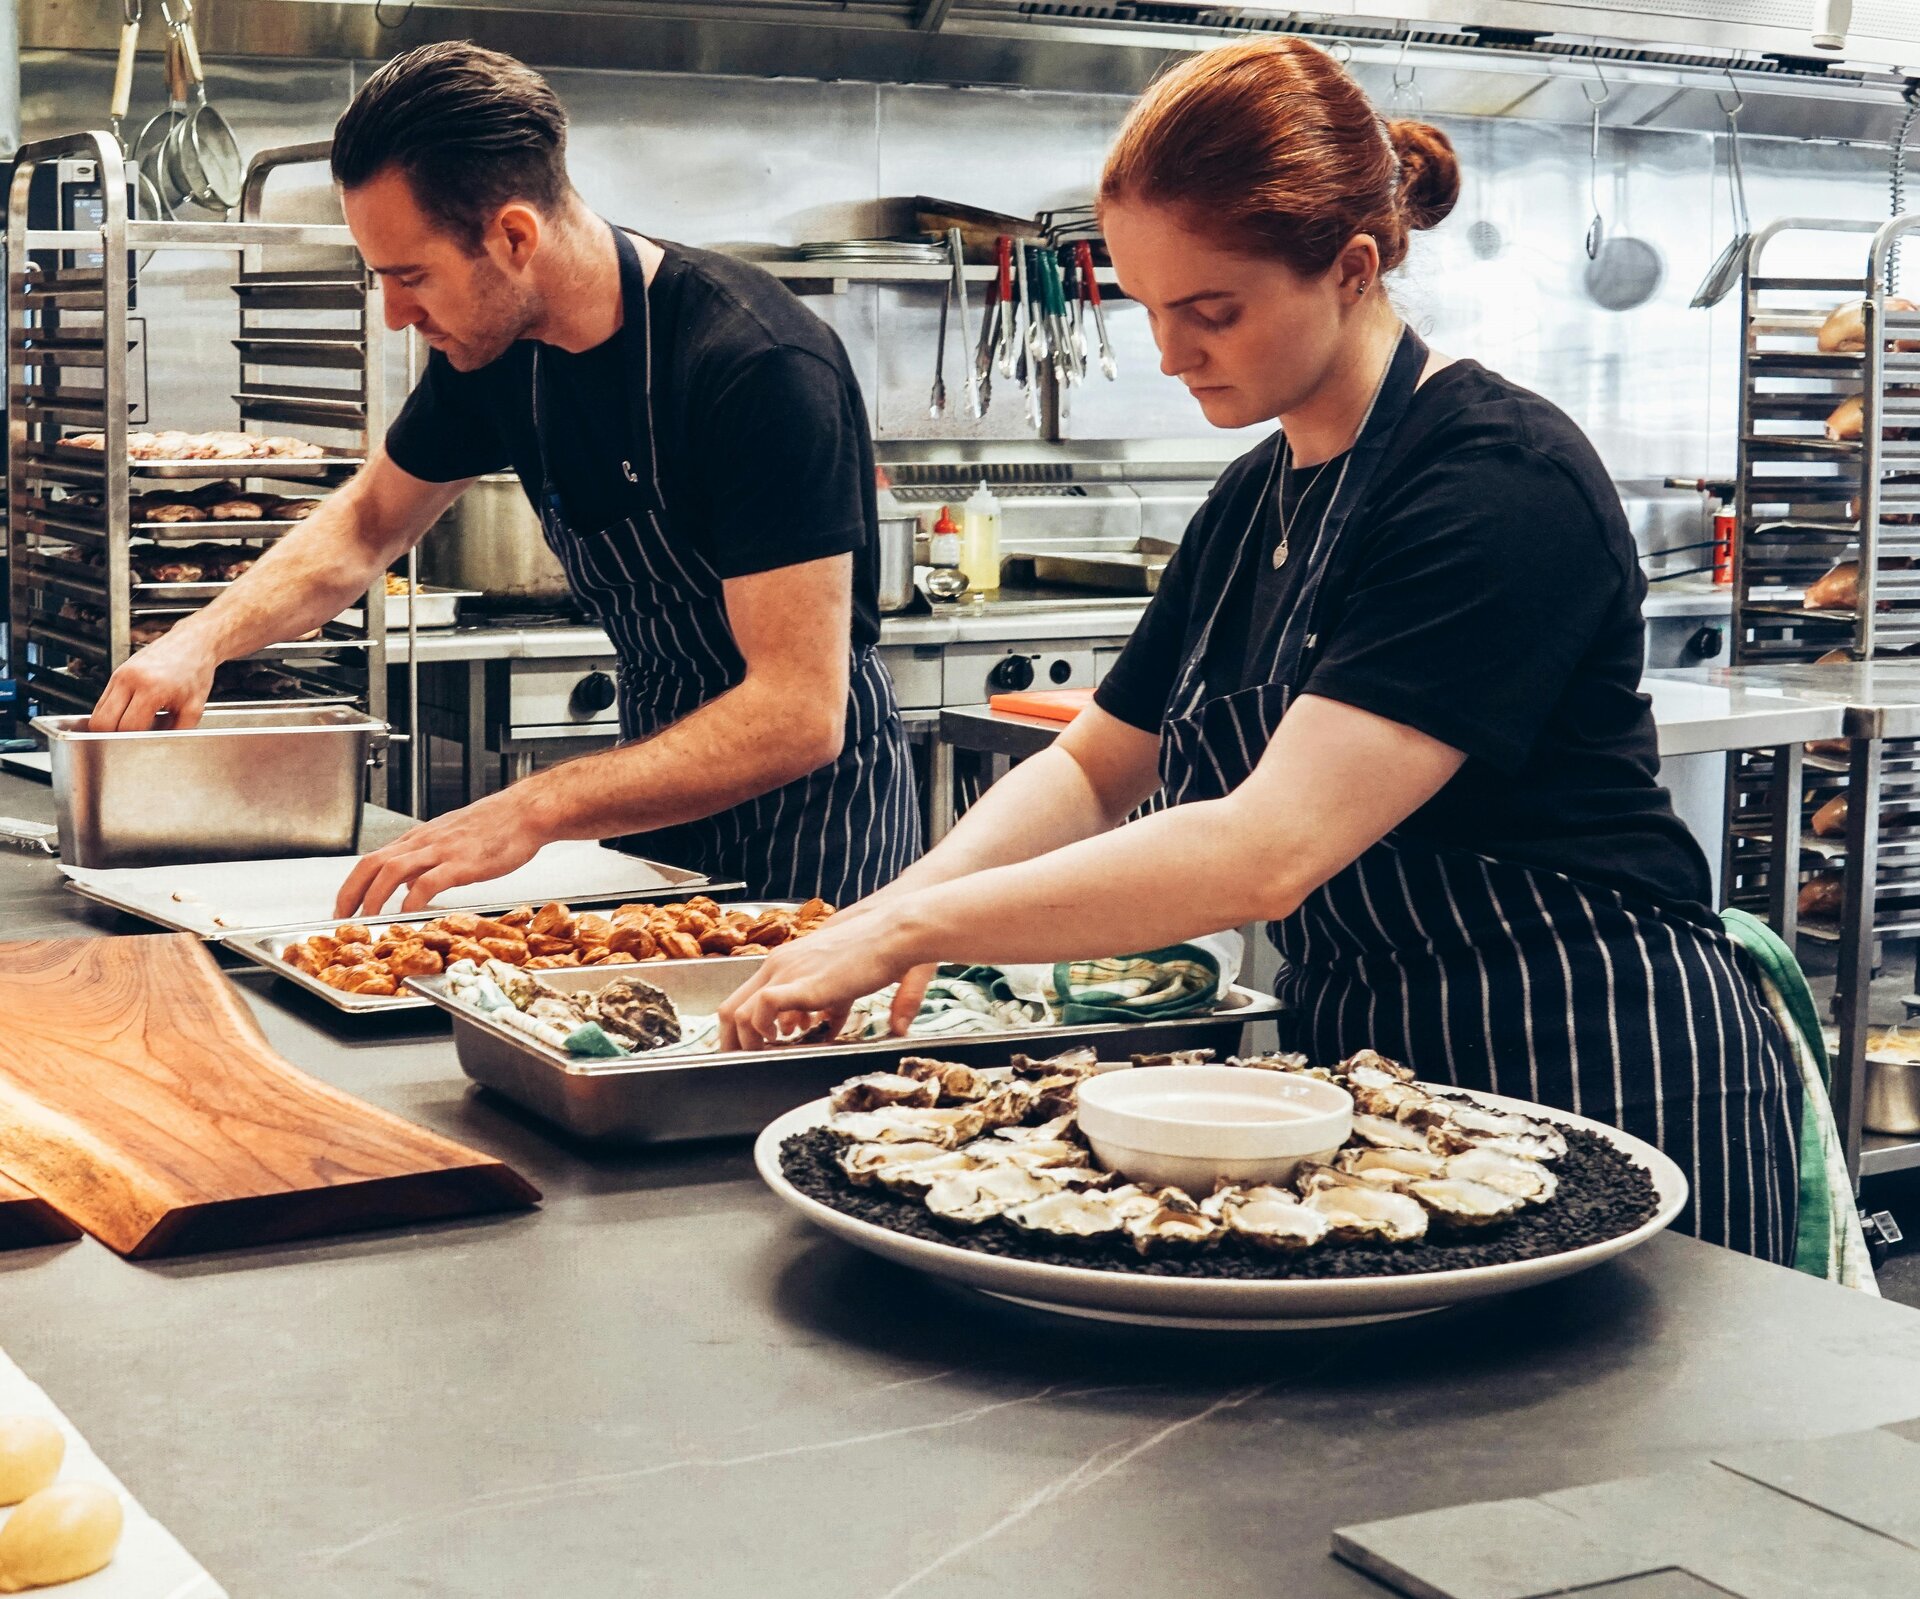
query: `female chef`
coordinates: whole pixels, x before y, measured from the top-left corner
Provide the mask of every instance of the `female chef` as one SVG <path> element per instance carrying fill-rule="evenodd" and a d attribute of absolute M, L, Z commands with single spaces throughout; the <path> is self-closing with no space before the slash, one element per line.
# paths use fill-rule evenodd
<path fill-rule="evenodd" d="M 727 1036 L 751 1047 L 903 977 L 894 1025 L 910 1020 L 932 961 L 1031 962 L 1145 950 L 1260 918 L 1283 958 L 1281 1043 L 1325 1063 L 1373 1047 L 1435 1081 L 1513 1095 L 1604 1120 L 1660 1145 L 1689 1173 L 1693 1199 L 1683 1229 L 1776 1262 L 1792 1255 L 1799 1095 L 1785 1039 L 1712 910 L 1707 864 L 1658 783 L 1655 726 L 1641 694 L 1644 580 L 1616 491 L 1589 441 L 1560 409 L 1475 362 L 1432 352 L 1398 314 L 1381 280 L 1406 258 L 1409 231 L 1438 224 L 1457 200 L 1460 172 L 1446 135 L 1420 122 L 1385 122 L 1334 59 L 1302 40 L 1242 44 L 1196 56 L 1163 78 L 1133 109 L 1104 167 L 1099 211 L 1120 283 L 1148 315 L 1163 361 L 1217 427 L 1279 421 L 1280 430 L 1227 469 L 1189 529 L 1140 625 L 1089 707 L 1050 748 L 993 787 L 937 849 L 888 888 L 773 957 L 722 1013 Z M 1166 808 L 1125 821 L 1155 791 Z"/>

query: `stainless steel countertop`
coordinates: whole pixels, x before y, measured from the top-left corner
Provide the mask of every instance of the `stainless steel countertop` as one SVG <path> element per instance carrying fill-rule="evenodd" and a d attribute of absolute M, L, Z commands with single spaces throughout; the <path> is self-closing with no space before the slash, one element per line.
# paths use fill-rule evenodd
<path fill-rule="evenodd" d="M 961 603 L 930 613 L 882 617 L 880 646 L 937 646 L 974 642 L 987 643 L 1038 640 L 1126 639 L 1144 610 L 1145 601 L 1094 597 L 1072 602 Z M 422 663 L 612 656 L 613 648 L 602 628 L 583 624 L 490 627 L 478 624 L 418 633 Z M 409 652 L 408 635 L 399 630 L 388 635 L 388 659 L 394 663 L 405 663 Z"/>
<path fill-rule="evenodd" d="M 1842 736 L 1846 712 L 1841 703 L 1797 697 L 1772 684 L 1751 684 L 1740 674 L 1715 674 L 1724 681 L 1704 682 L 1696 672 L 1647 672 L 1641 684 L 1652 700 L 1662 758 L 1767 746 Z M 986 753 L 1022 756 L 1046 747 L 1066 724 L 997 712 L 981 705 L 945 709 L 941 714 L 942 740 L 959 748 Z"/>
<path fill-rule="evenodd" d="M 1715 683 L 1732 678 L 1765 692 L 1777 692 L 1808 701 L 1843 706 L 1848 737 L 1920 738 L 1920 660 L 1713 669 L 1707 676 Z"/>
<path fill-rule="evenodd" d="M 465 1084 L 437 1015 L 352 1026 L 267 976 L 237 977 L 273 1048 L 326 1081 L 509 1161 L 546 1192 L 539 1212 L 135 1266 L 91 1242 L 0 1254 L 6 1351 L 51 1394 L 131 1489 L 239 1599 L 692 1595 L 705 1599 L 979 1599 L 1039 1586 L 1064 1599 L 1154 1595 L 1204 1590 L 1210 1599 L 1378 1599 L 1379 1588 L 1326 1553 L 1335 1526 L 1668 1468 L 1714 1449 L 1861 1430 L 1920 1413 L 1920 1313 L 1672 1236 L 1568 1282 L 1444 1315 L 1313 1335 L 1195 1335 L 1055 1319 L 947 1289 L 826 1238 L 776 1205 L 738 1144 L 629 1155 L 574 1148 Z M 0 937 L 90 936 L 139 928 L 65 891 L 51 862 L 0 852 Z M 0 775 L 0 815 L 50 816 L 47 787 Z"/>

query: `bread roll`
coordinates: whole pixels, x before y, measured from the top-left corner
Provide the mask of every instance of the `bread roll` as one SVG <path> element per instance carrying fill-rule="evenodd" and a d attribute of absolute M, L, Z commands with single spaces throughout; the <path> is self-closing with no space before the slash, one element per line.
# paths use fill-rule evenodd
<path fill-rule="evenodd" d="M 124 1526 L 124 1514 L 118 1495 L 100 1483 L 76 1481 L 50 1487 L 23 1502 L 0 1529 L 0 1593 L 70 1582 L 102 1569 L 111 1561 Z"/>
<path fill-rule="evenodd" d="M 1841 912 L 1844 890 L 1843 878 L 1838 872 L 1821 872 L 1811 877 L 1801 886 L 1798 897 L 1798 909 L 1801 916 L 1819 919 L 1837 918 Z"/>
<path fill-rule="evenodd" d="M 0 1505 L 14 1505 L 54 1483 L 64 1458 L 65 1436 L 57 1424 L 44 1416 L 13 1415 L 0 1418 Z"/>
<path fill-rule="evenodd" d="M 1829 441 L 1836 442 L 1858 440 L 1862 437 L 1864 424 L 1864 401 L 1861 395 L 1846 397 L 1830 414 L 1825 423 L 1825 435 Z"/>
<path fill-rule="evenodd" d="M 1830 799 L 1815 811 L 1810 822 L 1811 829 L 1815 835 L 1823 838 L 1843 836 L 1846 829 L 1848 805 L 1847 795 L 1843 793 Z"/>
<path fill-rule="evenodd" d="M 1836 308 L 1827 318 L 1818 333 L 1817 341 L 1820 351 L 1832 353 L 1865 351 L 1864 301 L 1855 300 Z M 1920 308 L 1910 301 L 1899 297 L 1889 297 L 1885 303 L 1889 311 L 1910 312 Z M 1897 341 L 1896 349 L 1911 350 L 1916 348 L 1916 341 Z"/>
<path fill-rule="evenodd" d="M 1809 610 L 1850 610 L 1857 606 L 1859 599 L 1859 563 L 1848 559 L 1840 563 L 1807 587 L 1802 604 Z"/>

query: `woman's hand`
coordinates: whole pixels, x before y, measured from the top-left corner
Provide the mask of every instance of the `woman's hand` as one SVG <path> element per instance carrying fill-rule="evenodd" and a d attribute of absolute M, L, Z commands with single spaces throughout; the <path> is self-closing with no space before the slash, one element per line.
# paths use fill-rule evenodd
<path fill-rule="evenodd" d="M 897 981 L 901 984 L 892 1007 L 892 1031 L 903 1035 L 916 1014 L 936 966 L 917 963 L 905 931 L 910 921 L 897 898 L 887 908 L 897 914 L 877 915 L 864 903 L 834 917 L 804 938 L 775 948 L 752 977 L 719 1008 L 721 1050 L 765 1048 L 818 1030 L 833 1038 L 844 1025 L 852 1003 Z"/>

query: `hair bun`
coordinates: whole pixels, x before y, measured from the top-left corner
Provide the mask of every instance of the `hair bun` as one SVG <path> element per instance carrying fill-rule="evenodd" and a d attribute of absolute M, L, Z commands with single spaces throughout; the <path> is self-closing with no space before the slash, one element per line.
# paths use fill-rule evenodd
<path fill-rule="evenodd" d="M 1410 227 L 1417 230 L 1430 229 L 1449 216 L 1459 197 L 1461 180 L 1458 160 L 1449 137 L 1441 129 L 1421 121 L 1395 120 L 1387 124 L 1387 135 L 1400 161 L 1399 203 Z"/>

